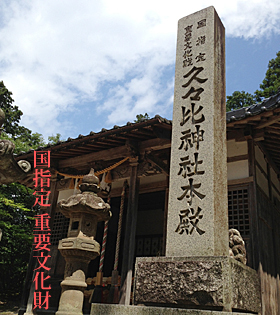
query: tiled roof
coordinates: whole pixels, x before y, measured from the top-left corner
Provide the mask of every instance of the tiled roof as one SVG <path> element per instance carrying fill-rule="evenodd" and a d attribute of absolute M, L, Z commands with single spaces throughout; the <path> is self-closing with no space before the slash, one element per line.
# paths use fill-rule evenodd
<path fill-rule="evenodd" d="M 263 100 L 261 103 L 252 105 L 250 106 L 231 111 L 226 113 L 226 119 L 227 123 L 228 123 L 241 120 L 250 117 L 255 116 L 268 111 L 273 110 L 279 107 L 280 107 L 280 93 Z"/>

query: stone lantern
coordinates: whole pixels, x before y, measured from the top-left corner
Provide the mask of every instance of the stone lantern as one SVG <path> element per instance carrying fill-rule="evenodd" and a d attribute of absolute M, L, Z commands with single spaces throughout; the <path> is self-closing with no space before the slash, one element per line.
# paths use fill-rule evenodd
<path fill-rule="evenodd" d="M 98 222 L 109 220 L 111 216 L 110 208 L 109 204 L 105 203 L 102 198 L 97 196 L 99 180 L 94 174 L 93 168 L 90 173 L 84 176 L 80 187 L 81 193 L 72 196 L 65 200 L 61 200 L 58 204 L 60 210 L 65 217 L 70 218 L 68 233 L 67 238 L 60 240 L 58 248 L 66 261 L 64 279 L 61 284 L 62 290 L 57 315 L 82 315 L 82 309 L 84 297 L 83 291 L 87 286 L 85 280 L 85 276 L 89 262 L 100 255 L 100 246 L 98 242 L 94 240 L 96 233 Z"/>

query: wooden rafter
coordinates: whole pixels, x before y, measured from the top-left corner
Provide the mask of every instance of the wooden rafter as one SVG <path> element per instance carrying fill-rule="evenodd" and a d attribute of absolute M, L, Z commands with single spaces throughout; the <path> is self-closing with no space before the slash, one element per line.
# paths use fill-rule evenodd
<path fill-rule="evenodd" d="M 160 168 L 163 173 L 168 176 L 169 174 L 169 169 L 167 164 L 163 162 L 160 158 L 156 157 L 154 154 L 150 153 L 145 156 L 148 161 L 154 165 Z"/>

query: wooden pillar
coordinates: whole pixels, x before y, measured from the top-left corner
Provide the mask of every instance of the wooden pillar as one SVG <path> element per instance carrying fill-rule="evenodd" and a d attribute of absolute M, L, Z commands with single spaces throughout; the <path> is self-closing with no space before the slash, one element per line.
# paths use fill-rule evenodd
<path fill-rule="evenodd" d="M 135 159 L 130 159 L 130 178 L 129 189 L 128 206 L 126 218 L 125 235 L 123 255 L 122 265 L 121 280 L 121 284 L 120 299 L 119 304 L 128 305 L 130 304 L 131 289 L 132 281 L 132 276 L 134 263 L 135 245 L 135 240 L 137 217 L 138 204 L 139 184 L 139 179 L 137 176 L 138 162 L 138 158 L 133 158 Z"/>
<path fill-rule="evenodd" d="M 165 198 L 164 215 L 164 219 L 163 236 L 163 242 L 162 247 L 163 245 L 162 252 L 163 256 L 166 256 L 166 244 L 167 226 L 168 209 L 168 205 L 169 189 L 169 176 L 166 176 L 167 188 L 165 190 Z"/>
<path fill-rule="evenodd" d="M 260 258 L 259 257 L 260 253 L 259 252 L 260 248 L 259 247 L 258 218 L 257 197 L 256 176 L 255 157 L 254 140 L 250 139 L 247 143 L 248 143 L 248 158 L 249 176 L 253 176 L 253 182 L 250 186 L 250 207 L 249 211 L 250 219 L 250 240 L 252 256 L 252 267 L 258 271 L 259 267 Z"/>
<path fill-rule="evenodd" d="M 263 314 L 264 300 L 264 284 L 263 279 L 264 281 L 263 269 L 261 261 L 261 252 L 259 234 L 259 217 L 257 199 L 256 169 L 255 158 L 255 144 L 253 138 L 248 141 L 248 152 L 249 172 L 249 176 L 253 176 L 253 182 L 250 186 L 250 205 L 251 205 L 249 214 L 250 218 L 250 236 L 252 252 L 252 267 L 258 272 L 260 281 L 261 293 L 262 314 Z"/>
<path fill-rule="evenodd" d="M 269 198 L 272 204 L 273 204 L 272 188 L 271 178 L 271 174 L 270 167 L 269 163 L 267 161 L 267 176 L 268 184 L 269 194 Z"/>

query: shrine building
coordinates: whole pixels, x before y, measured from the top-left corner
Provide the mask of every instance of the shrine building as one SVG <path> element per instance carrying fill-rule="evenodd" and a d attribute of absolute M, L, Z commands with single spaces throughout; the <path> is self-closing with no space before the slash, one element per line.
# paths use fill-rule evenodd
<path fill-rule="evenodd" d="M 114 263 L 122 190 L 126 191 L 123 198 L 124 204 L 118 263 L 118 272 L 121 278 L 126 277 L 128 257 L 164 256 L 166 239 L 172 121 L 156 116 L 141 121 L 94 132 L 61 142 L 38 149 L 43 151 L 50 150 L 52 175 L 51 184 L 50 207 L 41 210 L 49 212 L 51 219 L 51 249 L 50 254 L 51 296 L 48 314 L 53 314 L 57 311 L 61 288 L 60 284 L 64 276 L 65 261 L 58 249 L 59 240 L 67 237 L 69 219 L 60 214 L 57 204 L 59 200 L 66 199 L 77 192 L 81 178 L 93 168 L 100 179 L 102 190 L 99 195 L 106 201 L 110 201 L 112 216 L 109 222 L 103 273 L 105 285 L 110 284 Z M 227 165 L 228 187 L 228 214 L 229 228 L 238 229 L 246 244 L 247 265 L 258 271 L 261 283 L 263 314 L 280 314 L 280 249 L 280 92 L 258 104 L 232 111 L 226 114 L 227 126 Z M 89 315 L 89 306 L 88 302 L 99 266 L 99 257 L 89 263 L 87 278 L 88 287 L 85 291 L 84 313 Z M 30 294 L 35 260 L 31 254 L 22 304 L 26 305 Z M 181 240 L 187 244 L 193 233 L 198 233 L 195 224 L 177 231 L 181 236 Z M 33 166 L 33 151 L 17 155 L 16 160 L 28 160 Z M 101 244 L 105 222 L 99 222 L 97 230 L 96 240 Z M 21 183 L 33 188 L 33 172 Z M 127 238 L 133 240 L 128 244 L 124 244 Z M 200 140 L 203 141 L 203 134 L 199 134 Z M 198 218 L 202 222 L 203 216 Z"/>

